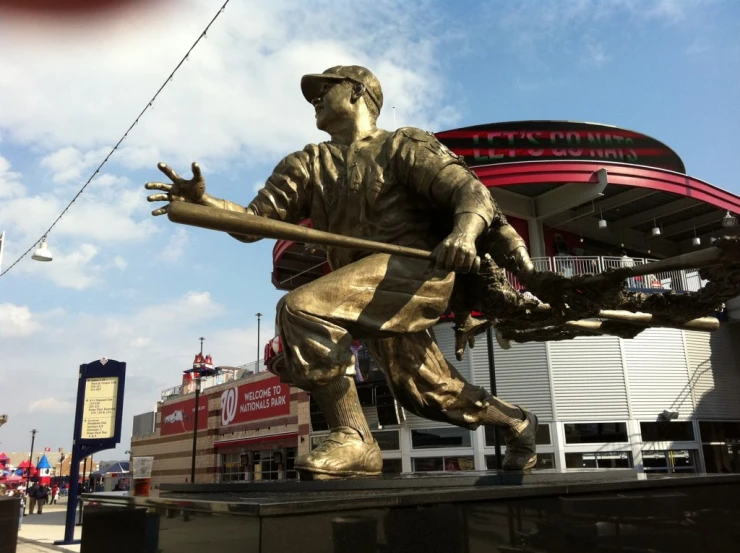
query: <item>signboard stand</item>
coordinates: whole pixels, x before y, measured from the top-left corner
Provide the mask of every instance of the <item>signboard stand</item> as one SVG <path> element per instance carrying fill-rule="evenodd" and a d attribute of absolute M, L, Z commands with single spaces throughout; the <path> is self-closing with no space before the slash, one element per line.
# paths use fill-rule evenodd
<path fill-rule="evenodd" d="M 79 463 L 88 456 L 100 451 L 113 448 L 120 442 L 124 392 L 126 363 L 104 359 L 80 366 L 70 471 L 70 484 L 67 507 L 64 539 L 53 543 L 65 545 L 76 544 L 80 541 L 74 539 L 75 515 L 79 492 Z"/>

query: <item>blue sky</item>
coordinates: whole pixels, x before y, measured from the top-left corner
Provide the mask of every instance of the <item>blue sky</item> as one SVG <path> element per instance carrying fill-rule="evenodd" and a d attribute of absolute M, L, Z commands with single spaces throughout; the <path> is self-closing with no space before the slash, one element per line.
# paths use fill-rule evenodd
<path fill-rule="evenodd" d="M 380 126 L 393 127 L 391 105 L 396 107 L 396 126 L 412 125 L 435 131 L 495 121 L 535 119 L 562 119 L 608 123 L 640 131 L 666 143 L 680 153 L 691 175 L 740 195 L 740 160 L 734 140 L 740 121 L 740 4 L 734 1 L 662 0 L 475 2 L 319 2 L 234 0 L 98 177 L 48 238 L 56 260 L 46 265 L 26 259 L 0 280 L 0 411 L 11 419 L 0 431 L 0 451 L 27 450 L 31 427 L 39 430 L 37 445 L 70 448 L 76 366 L 104 356 L 128 362 L 124 436 L 130 436 L 131 416 L 154 408 L 161 389 L 178 384 L 203 335 L 216 364 L 235 365 L 255 360 L 257 312 L 263 312 L 262 338 L 271 336 L 275 304 L 281 295 L 270 283 L 272 240 L 248 246 L 216 233 L 176 227 L 163 218 L 152 219 L 142 183 L 160 178 L 155 164 L 162 159 L 184 174 L 193 160 L 202 164 L 210 194 L 246 204 L 282 156 L 324 136 L 314 128 L 312 110 L 300 95 L 299 76 L 338 64 L 361 63 L 375 71 L 384 86 L 385 107 Z M 0 231 L 7 231 L 4 269 L 43 233 L 121 135 L 214 14 L 214 2 L 173 0 L 143 10 L 108 15 L 99 21 L 29 22 L 0 15 Z M 100 458 L 121 457 L 127 443 Z"/>

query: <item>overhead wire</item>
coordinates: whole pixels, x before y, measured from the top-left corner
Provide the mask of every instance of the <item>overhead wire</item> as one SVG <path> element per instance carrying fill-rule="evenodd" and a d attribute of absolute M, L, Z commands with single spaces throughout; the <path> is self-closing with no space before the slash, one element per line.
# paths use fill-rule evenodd
<path fill-rule="evenodd" d="M 213 17 L 176 66 L 170 73 L 163 83 L 141 111 L 132 123 L 102 161 L 84 184 L 40 238 L 36 241 L 19 257 L 0 274 L 1 277 L 8 273 L 15 266 L 29 254 L 41 241 L 45 239 L 84 191 L 90 185 L 92 181 L 126 138 L 132 130 L 139 122 L 142 116 L 152 107 L 154 102 L 162 91 L 173 78 L 176 73 L 180 68 L 188 59 L 191 53 L 197 45 L 203 38 L 207 38 L 207 32 L 220 15 L 224 10 L 231 0 L 225 0 L 224 4 L 220 8 Z"/>

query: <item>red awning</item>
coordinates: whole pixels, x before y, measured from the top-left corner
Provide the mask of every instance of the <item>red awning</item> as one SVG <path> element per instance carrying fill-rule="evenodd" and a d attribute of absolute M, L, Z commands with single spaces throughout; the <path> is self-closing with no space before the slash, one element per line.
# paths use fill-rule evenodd
<path fill-rule="evenodd" d="M 280 441 L 297 440 L 298 436 L 297 431 L 292 433 L 288 433 L 264 436 L 257 436 L 246 438 L 219 441 L 214 443 L 214 448 L 237 447 L 246 446 L 256 444 L 279 442 Z"/>

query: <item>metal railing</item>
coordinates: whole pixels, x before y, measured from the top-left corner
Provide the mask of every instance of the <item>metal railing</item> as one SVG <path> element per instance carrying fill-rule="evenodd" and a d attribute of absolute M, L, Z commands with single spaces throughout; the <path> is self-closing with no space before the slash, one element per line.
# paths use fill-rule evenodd
<path fill-rule="evenodd" d="M 262 359 L 239 366 L 234 369 L 222 370 L 219 374 L 201 379 L 201 390 L 203 390 L 252 375 L 266 370 L 264 359 Z M 192 381 L 189 383 L 165 389 L 161 393 L 161 401 L 195 392 L 195 383 Z"/>
<path fill-rule="evenodd" d="M 636 266 L 656 261 L 655 259 L 643 258 L 592 256 L 556 256 L 554 257 L 540 257 L 532 259 L 534 265 L 537 270 L 555 272 L 567 277 L 585 274 L 602 272 L 614 268 Z M 707 283 L 700 278 L 698 270 L 687 270 L 665 271 L 627 279 L 628 288 L 641 290 L 652 289 L 673 290 L 679 292 L 691 292 L 700 290 Z M 522 288 L 513 276 L 507 273 L 510 281 L 516 288 Z"/>

